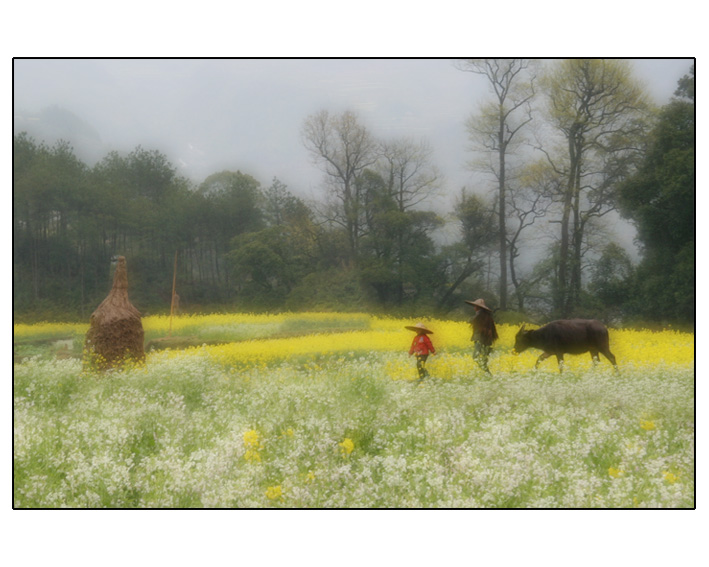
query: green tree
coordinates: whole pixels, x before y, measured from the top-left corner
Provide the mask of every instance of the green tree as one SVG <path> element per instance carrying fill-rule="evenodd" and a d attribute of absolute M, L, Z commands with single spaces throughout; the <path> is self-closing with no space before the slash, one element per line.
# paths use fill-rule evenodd
<path fill-rule="evenodd" d="M 111 152 L 93 168 L 90 177 L 90 208 L 94 217 L 100 221 L 99 236 L 101 259 L 96 262 L 104 267 L 111 256 L 118 254 L 126 256 L 129 261 L 129 279 L 133 291 L 130 295 L 138 308 L 169 306 L 170 302 L 174 253 L 187 249 L 191 244 L 192 226 L 188 223 L 191 189 L 190 183 L 179 175 L 166 156 L 155 150 L 146 150 L 139 146 L 127 155 Z"/>
<path fill-rule="evenodd" d="M 694 67 L 689 74 L 679 81 L 678 97 L 662 108 L 651 134 L 645 156 L 637 173 L 621 186 L 619 198 L 622 214 L 634 221 L 638 231 L 638 240 L 643 244 L 643 258 L 638 268 L 637 281 L 638 290 L 636 309 L 639 314 L 651 320 L 680 321 L 694 321 L 695 283 L 695 233 L 696 229 L 695 188 L 695 138 Z"/>
<path fill-rule="evenodd" d="M 484 269 L 497 240 L 497 233 L 495 229 L 495 221 L 494 206 L 478 196 L 469 194 L 463 189 L 454 207 L 454 215 L 459 226 L 460 241 L 442 248 L 440 255 L 439 270 L 439 297 L 437 303 L 438 309 L 444 313 L 452 310 L 461 299 L 458 292 L 470 278 L 476 279 L 479 288 L 487 287 L 483 280 Z"/>
<path fill-rule="evenodd" d="M 18 292 L 15 296 L 16 307 L 30 309 L 59 298 L 67 308 L 78 307 L 80 300 L 78 271 L 79 259 L 76 248 L 80 228 L 79 217 L 81 195 L 86 181 L 87 168 L 74 154 L 73 148 L 66 142 L 60 141 L 50 148 L 43 144 L 38 144 L 23 133 L 14 138 L 13 206 L 13 278 Z"/>
<path fill-rule="evenodd" d="M 259 182 L 251 176 L 240 172 L 223 171 L 208 176 L 200 186 L 198 190 L 208 204 L 207 215 L 204 220 L 208 225 L 208 237 L 213 247 L 212 253 L 213 264 L 216 280 L 229 288 L 229 271 L 224 263 L 224 256 L 230 252 L 232 239 L 239 235 L 257 231 L 263 228 L 263 197 Z"/>
<path fill-rule="evenodd" d="M 388 249 L 386 255 L 378 254 L 377 261 L 379 278 L 389 279 L 387 284 L 379 283 L 380 299 L 384 293 L 387 303 L 392 302 L 400 306 L 406 298 L 410 299 L 430 286 L 422 285 L 421 270 L 430 271 L 430 266 L 424 268 L 421 264 L 426 262 L 424 250 L 430 248 L 426 242 L 430 233 L 443 223 L 434 212 L 422 211 L 423 204 L 435 196 L 441 188 L 442 174 L 432 162 L 433 150 L 426 141 L 416 142 L 409 137 L 379 142 L 379 158 L 374 168 L 363 172 L 369 175 L 369 186 L 366 190 L 368 229 L 373 233 L 369 239 L 375 250 Z M 373 273 L 371 260 L 368 274 Z"/>
<path fill-rule="evenodd" d="M 233 269 L 233 281 L 237 289 L 237 299 L 241 298 L 243 303 L 259 307 L 282 307 L 289 294 L 309 274 L 316 271 L 319 258 L 318 240 L 320 233 L 313 219 L 314 215 L 305 203 L 288 191 L 287 186 L 275 178 L 273 184 L 264 193 L 264 211 L 269 226 L 261 230 L 242 234 L 233 239 L 228 257 Z"/>
<path fill-rule="evenodd" d="M 434 212 L 410 209 L 406 201 L 400 201 L 402 184 L 396 183 L 394 189 L 382 175 L 371 170 L 365 170 L 358 179 L 361 194 L 365 196 L 367 231 L 361 242 L 359 263 L 362 280 L 376 291 L 378 302 L 383 306 L 401 306 L 405 300 L 411 301 L 432 291 L 426 276 L 433 269 L 435 245 L 429 235 L 443 223 Z M 405 181 L 403 187 L 408 187 Z"/>
<path fill-rule="evenodd" d="M 609 243 L 603 250 L 599 258 L 595 261 L 591 270 L 591 279 L 588 287 L 589 293 L 589 300 L 596 317 L 608 322 L 613 321 L 618 322 L 623 320 L 628 314 L 628 305 L 632 298 L 632 281 L 635 271 L 628 253 L 622 247 L 615 243 Z"/>

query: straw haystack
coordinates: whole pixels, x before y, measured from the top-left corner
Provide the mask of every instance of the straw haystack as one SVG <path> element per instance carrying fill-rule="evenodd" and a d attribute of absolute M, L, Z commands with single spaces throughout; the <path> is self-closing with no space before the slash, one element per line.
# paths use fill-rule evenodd
<path fill-rule="evenodd" d="M 86 335 L 86 349 L 89 363 L 94 367 L 103 370 L 115 367 L 128 360 L 143 362 L 145 358 L 144 349 L 144 331 L 142 325 L 140 313 L 129 301 L 128 292 L 127 270 L 125 257 L 121 256 L 118 259 L 111 291 L 90 317 L 90 327 Z"/>

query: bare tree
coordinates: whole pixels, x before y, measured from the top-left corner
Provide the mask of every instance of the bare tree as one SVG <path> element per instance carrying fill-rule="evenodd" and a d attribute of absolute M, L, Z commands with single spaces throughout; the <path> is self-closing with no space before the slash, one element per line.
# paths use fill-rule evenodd
<path fill-rule="evenodd" d="M 605 215 L 614 208 L 614 192 L 619 183 L 631 168 L 633 157 L 637 149 L 633 143 L 643 131 L 643 116 L 649 107 L 643 90 L 634 80 L 628 63 L 621 60 L 591 59 L 573 59 L 558 62 L 544 78 L 544 84 L 548 97 L 548 115 L 551 122 L 563 137 L 564 147 L 561 158 L 547 154 L 554 168 L 566 176 L 563 191 L 557 291 L 555 306 L 560 315 L 568 316 L 578 304 L 581 290 L 582 258 L 584 233 L 589 220 Z"/>
<path fill-rule="evenodd" d="M 396 203 L 399 212 L 404 212 L 414 207 L 436 193 L 440 188 L 442 177 L 441 173 L 431 162 L 433 151 L 429 144 L 423 141 L 417 143 L 407 137 L 386 142 L 381 142 L 379 151 L 380 157 L 377 167 L 378 171 L 387 184 L 390 195 Z"/>
<path fill-rule="evenodd" d="M 357 115 L 349 110 L 339 115 L 330 115 L 328 111 L 324 110 L 306 118 L 302 130 L 303 143 L 312 156 L 314 161 L 326 175 L 326 180 L 337 202 L 331 220 L 345 228 L 353 260 L 358 258 L 359 242 L 365 228 L 362 216 L 365 211 L 360 186 L 356 181 L 359 175 L 368 167 L 374 164 L 377 158 L 376 143 L 366 128 L 360 124 Z"/>
<path fill-rule="evenodd" d="M 491 159 L 486 163 L 485 168 L 493 172 L 497 180 L 498 241 L 500 269 L 499 292 L 500 309 L 507 309 L 507 203 L 506 198 L 508 178 L 507 157 L 513 150 L 523 128 L 532 120 L 531 101 L 534 96 L 534 85 L 535 75 L 533 61 L 522 59 L 471 59 L 457 63 L 459 69 L 481 75 L 486 78 L 493 93 L 493 100 L 483 105 L 478 114 L 470 118 L 467 124 L 470 137 L 476 151 L 489 154 Z"/>
<path fill-rule="evenodd" d="M 531 281 L 520 278 L 517 272 L 516 260 L 521 254 L 520 246 L 522 234 L 528 231 L 535 223 L 539 219 L 546 216 L 553 203 L 555 196 L 559 194 L 559 189 L 562 179 L 545 163 L 536 162 L 525 167 L 519 179 L 519 183 L 512 185 L 508 192 L 508 201 L 510 212 L 510 229 L 508 241 L 510 276 L 515 292 L 518 310 L 523 311 L 526 293 L 528 289 L 537 283 L 539 277 Z"/>

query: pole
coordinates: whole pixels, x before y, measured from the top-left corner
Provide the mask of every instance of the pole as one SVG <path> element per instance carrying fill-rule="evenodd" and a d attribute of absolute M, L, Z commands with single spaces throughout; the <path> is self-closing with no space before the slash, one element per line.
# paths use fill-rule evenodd
<path fill-rule="evenodd" d="M 172 328 L 172 321 L 173 317 L 175 300 L 176 282 L 177 258 L 178 253 L 176 250 L 175 254 L 174 265 L 172 290 L 171 305 L 170 313 L 169 330 L 168 336 L 171 336 Z"/>

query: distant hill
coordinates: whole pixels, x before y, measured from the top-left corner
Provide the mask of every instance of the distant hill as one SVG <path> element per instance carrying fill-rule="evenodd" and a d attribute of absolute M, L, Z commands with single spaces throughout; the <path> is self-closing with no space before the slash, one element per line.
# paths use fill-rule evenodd
<path fill-rule="evenodd" d="M 73 147 L 77 157 L 91 165 L 103 158 L 107 152 L 98 131 L 85 121 L 72 112 L 58 106 L 50 106 L 37 113 L 21 112 L 15 112 L 13 130 L 14 134 L 25 132 L 38 142 L 44 142 L 51 147 L 60 140 L 68 141 Z"/>

